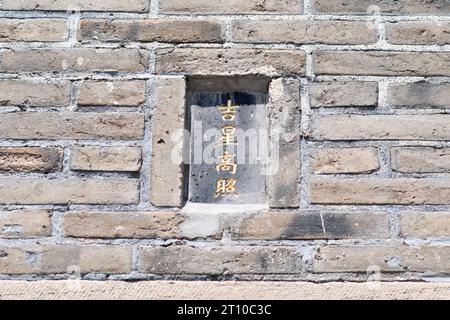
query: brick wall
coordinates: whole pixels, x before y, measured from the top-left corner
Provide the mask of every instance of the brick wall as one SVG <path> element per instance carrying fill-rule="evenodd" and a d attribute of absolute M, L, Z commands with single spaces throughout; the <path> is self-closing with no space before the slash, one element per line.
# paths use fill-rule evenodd
<path fill-rule="evenodd" d="M 450 107 L 450 2 L 444 1 L 400 0 L 151 0 L 0 0 L 0 278 L 29 279 L 51 278 L 116 279 L 260 279 L 347 280 L 387 279 L 408 280 L 450 274 Z M 183 164 L 167 160 L 177 146 L 169 139 L 175 128 L 183 127 L 187 76 L 260 76 L 270 79 L 269 108 L 290 117 L 284 129 L 292 134 L 291 140 L 281 146 L 282 171 L 269 179 L 269 209 L 254 213 L 244 209 L 232 214 L 183 210 Z"/>

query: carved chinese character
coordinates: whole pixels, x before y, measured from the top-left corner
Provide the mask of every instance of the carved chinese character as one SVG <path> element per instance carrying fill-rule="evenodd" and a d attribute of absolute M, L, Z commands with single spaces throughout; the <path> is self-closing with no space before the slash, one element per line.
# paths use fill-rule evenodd
<path fill-rule="evenodd" d="M 232 106 L 232 101 L 230 100 L 228 100 L 227 106 L 222 106 L 218 108 L 221 111 L 223 120 L 226 121 L 234 121 L 236 117 L 236 113 L 238 108 L 240 107 L 236 106 Z"/>
<path fill-rule="evenodd" d="M 216 193 L 215 198 L 222 196 L 233 194 L 236 196 L 238 195 L 234 192 L 236 191 L 236 187 L 237 179 L 233 178 L 229 178 L 231 179 L 219 179 L 217 182 Z"/>
<path fill-rule="evenodd" d="M 218 144 L 229 145 L 238 145 L 238 143 L 235 139 L 236 127 L 231 125 L 226 126 L 222 127 L 222 137 L 219 139 Z"/>
<path fill-rule="evenodd" d="M 234 160 L 237 155 L 236 154 L 232 154 L 226 151 L 223 155 L 218 157 L 219 158 L 221 162 L 216 167 L 218 172 L 219 171 L 227 171 L 231 173 L 232 174 L 236 174 L 237 169 L 237 165 Z"/>

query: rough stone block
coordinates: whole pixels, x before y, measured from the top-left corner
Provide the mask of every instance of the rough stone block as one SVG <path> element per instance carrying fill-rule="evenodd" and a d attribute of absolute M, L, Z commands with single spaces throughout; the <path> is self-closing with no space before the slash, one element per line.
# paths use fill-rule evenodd
<path fill-rule="evenodd" d="M 135 172 L 139 171 L 141 167 L 142 157 L 141 148 L 137 147 L 128 147 L 124 146 L 118 147 L 94 146 L 76 146 L 71 149 L 70 167 L 72 170 L 91 171 L 120 171 Z"/>
<path fill-rule="evenodd" d="M 337 44 L 341 45 L 348 44 L 365 44 L 376 43 L 378 39 L 377 30 L 374 26 L 370 26 L 368 22 L 342 21 L 301 21 L 297 20 L 291 21 L 259 20 L 260 21 L 246 20 L 235 20 L 232 25 L 232 38 L 234 42 L 245 43 L 284 43 L 307 44 L 323 43 L 324 44 Z"/>
<path fill-rule="evenodd" d="M 220 43 L 224 42 L 223 31 L 223 27 L 221 23 L 204 20 L 155 19 L 137 20 L 127 20 L 85 19 L 80 22 L 79 31 L 79 41 L 86 41 L 93 40 L 105 42 L 148 42 L 183 43 Z"/>
<path fill-rule="evenodd" d="M 46 173 L 60 169 L 62 164 L 63 151 L 61 148 L 45 147 L 0 147 L 0 171 L 17 172 L 39 172 Z"/>
<path fill-rule="evenodd" d="M 358 173 L 370 173 L 379 169 L 380 165 L 379 157 L 377 148 L 316 148 L 311 152 L 312 169 L 315 174 L 335 174 Z"/>
<path fill-rule="evenodd" d="M 183 157 L 184 135 L 186 80 L 182 77 L 171 78 L 167 77 L 159 77 L 156 81 L 156 108 L 154 118 L 151 171 L 151 201 L 155 206 L 172 207 L 178 207 L 182 205 L 183 201 L 183 178 L 184 170 Z"/>
<path fill-rule="evenodd" d="M 9 106 L 35 106 L 39 107 L 52 106 L 69 106 L 70 90 L 70 83 L 67 81 L 60 81 L 56 83 L 41 82 L 24 80 L 0 80 L 0 105 Z"/>
<path fill-rule="evenodd" d="M 0 118 L 0 138 L 17 140 L 32 139 L 38 140 L 47 139 L 76 139 L 80 140 L 93 139 L 116 140 L 135 140 L 143 138 L 144 132 L 144 116 L 140 113 L 89 113 L 67 112 L 62 113 L 50 112 L 20 112 L 3 114 Z"/>
<path fill-rule="evenodd" d="M 45 210 L 17 210 L 13 211 L 0 211 L 0 238 L 12 239 L 41 238 L 50 236 L 52 232 L 52 225 L 49 212 Z"/>
<path fill-rule="evenodd" d="M 305 52 L 296 50 L 274 50 L 252 49 L 215 49 L 207 48 L 203 49 L 184 48 L 164 49 L 157 50 L 156 65 L 156 74 L 177 74 L 209 76 L 214 75 L 249 75 L 278 76 L 297 75 L 304 74 L 305 70 Z"/>
<path fill-rule="evenodd" d="M 399 246 L 324 246 L 318 248 L 315 255 L 313 265 L 313 271 L 317 273 L 330 272 L 368 272 L 376 270 L 383 272 L 450 272 L 450 247 L 446 246 L 442 247 L 421 247 Z"/>
<path fill-rule="evenodd" d="M 63 19 L 50 19 L 46 18 L 24 19 L 20 19 L 0 18 L 0 42 L 17 42 L 21 41 L 28 42 L 38 41 L 43 42 L 60 42 L 67 41 L 69 33 L 69 28 L 67 20 Z"/>
<path fill-rule="evenodd" d="M 206 0 L 189 0 L 185 1 L 173 0 L 160 0 L 160 12 L 167 14 L 218 14 L 222 15 L 239 14 L 301 14 L 303 11 L 303 0 L 267 0 L 263 1 L 257 0 L 249 0 L 245 1 L 237 0 L 218 0 L 214 1 Z"/>
<path fill-rule="evenodd" d="M 444 114 L 440 115 L 365 115 L 339 114 L 337 115 L 313 115 L 310 131 L 310 138 L 313 140 L 331 140 L 335 141 L 342 140 L 443 140 L 445 141 L 450 140 L 450 116 Z"/>
<path fill-rule="evenodd" d="M 372 205 L 386 205 L 388 204 L 397 205 L 450 204 L 450 180 L 445 178 L 423 178 L 419 179 L 411 178 L 371 178 L 357 179 L 313 178 L 311 182 L 311 204 L 349 204 Z"/>
<path fill-rule="evenodd" d="M 310 97 L 311 107 L 315 108 L 324 107 L 374 107 L 378 105 L 378 83 L 374 82 L 320 82 L 318 83 L 314 83 L 310 85 Z"/>
<path fill-rule="evenodd" d="M 149 5 L 149 0 L 123 0 L 119 1 L 115 0 L 3 0 L 3 4 L 0 10 L 27 10 L 60 11 L 106 11 L 129 12 L 143 12 L 148 11 Z"/>
<path fill-rule="evenodd" d="M 0 204 L 70 204 L 136 204 L 139 200 L 139 190 L 140 184 L 137 180 L 131 179 L 119 179 L 115 178 L 103 179 L 77 179 L 73 178 L 67 179 L 18 178 L 0 178 Z"/>
<path fill-rule="evenodd" d="M 141 248 L 140 272 L 159 274 L 210 274 L 214 275 L 223 274 L 268 274 L 273 273 L 290 274 L 301 273 L 302 269 L 302 255 L 293 247 L 278 247 L 274 248 L 266 247 L 245 247 L 241 246 L 237 247 L 230 246 L 226 247 L 190 247 L 173 246 L 169 247 L 145 247 Z"/>
<path fill-rule="evenodd" d="M 301 147 L 300 142 L 300 124 L 301 120 L 300 99 L 300 84 L 298 80 L 294 79 L 276 79 L 271 82 L 269 90 L 269 105 L 268 103 L 270 134 L 271 138 L 270 145 L 270 161 L 268 181 L 269 205 L 273 208 L 295 208 L 300 206 L 300 176 L 301 166 L 300 151 Z"/>
<path fill-rule="evenodd" d="M 402 237 L 413 238 L 437 238 L 441 237 L 446 238 L 450 237 L 450 212 L 428 212 L 406 211 L 400 213 L 400 233 Z"/>
<path fill-rule="evenodd" d="M 149 57 L 148 52 L 138 49 L 102 49 L 80 48 L 60 48 L 56 49 L 29 49 L 7 50 L 0 52 L 0 73 L 43 72 L 108 72 L 112 73 L 121 72 L 144 72 L 148 69 Z"/>
<path fill-rule="evenodd" d="M 79 105 L 88 106 L 138 106 L 144 103 L 146 92 L 146 86 L 145 81 L 83 81 L 79 89 L 78 102 Z"/>
<path fill-rule="evenodd" d="M 316 75 L 350 75 L 395 76 L 450 76 L 450 52 L 403 52 L 381 51 L 317 51 L 313 54 L 314 64 L 314 71 Z"/>
<path fill-rule="evenodd" d="M 123 273 L 129 273 L 131 270 L 131 259 L 132 253 L 130 247 L 101 245 L 80 245 L 76 246 L 72 245 L 26 245 L 22 246 L 0 247 L 0 274 L 9 274 L 13 275 L 28 274 L 61 274 L 79 272 L 82 274 L 91 273 L 106 273 L 110 274 Z"/>
<path fill-rule="evenodd" d="M 80 238 L 160 238 L 167 239 L 180 237 L 180 224 L 184 222 L 183 216 L 175 212 L 69 212 L 64 215 L 62 225 L 62 231 L 65 236 Z"/>

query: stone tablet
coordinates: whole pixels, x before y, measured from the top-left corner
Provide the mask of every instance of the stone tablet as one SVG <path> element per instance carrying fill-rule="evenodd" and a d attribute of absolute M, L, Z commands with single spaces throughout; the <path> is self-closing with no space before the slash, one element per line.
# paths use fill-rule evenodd
<path fill-rule="evenodd" d="M 189 95 L 190 126 L 191 130 L 189 180 L 189 201 L 196 203 L 235 204 L 261 204 L 266 202 L 266 175 L 265 175 L 268 145 L 267 115 L 266 110 L 266 94 L 262 92 L 204 92 L 196 91 Z"/>

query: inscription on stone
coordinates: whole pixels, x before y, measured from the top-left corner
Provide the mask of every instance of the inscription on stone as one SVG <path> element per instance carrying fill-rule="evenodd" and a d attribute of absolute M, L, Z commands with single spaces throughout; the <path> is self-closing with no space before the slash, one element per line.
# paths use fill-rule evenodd
<path fill-rule="evenodd" d="M 189 94 L 190 116 L 190 155 L 189 178 L 189 201 L 197 203 L 240 204 L 259 204 L 265 202 L 266 186 L 266 166 L 268 143 L 266 103 L 266 93 L 262 92 L 240 91 L 223 92 L 211 91 L 203 91 L 199 90 Z"/>

